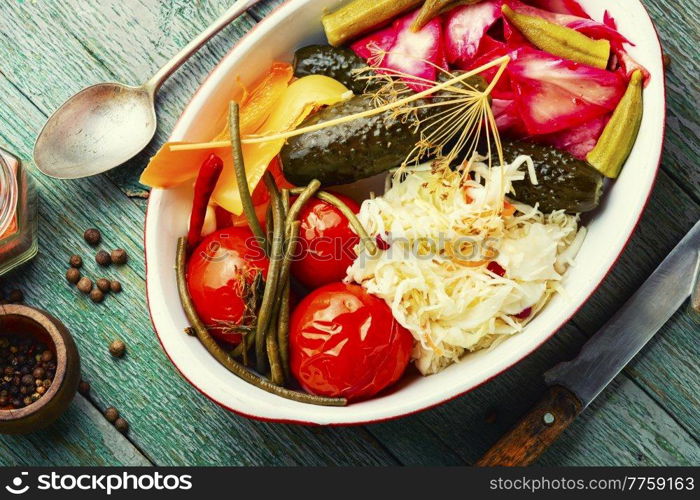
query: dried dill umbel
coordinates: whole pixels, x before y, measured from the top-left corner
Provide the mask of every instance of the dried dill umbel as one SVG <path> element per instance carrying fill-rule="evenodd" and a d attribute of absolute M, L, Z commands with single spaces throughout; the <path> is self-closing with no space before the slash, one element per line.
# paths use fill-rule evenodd
<path fill-rule="evenodd" d="M 439 162 L 450 164 L 459 156 L 469 159 L 480 144 L 484 144 L 489 162 L 495 151 L 501 167 L 503 163 L 502 146 L 490 104 L 489 98 L 510 60 L 509 56 L 503 56 L 472 70 L 459 74 L 452 73 L 428 61 L 421 59 L 416 60 L 435 67 L 441 81 L 436 82 L 380 66 L 388 52 L 377 47 L 369 49 L 373 52 L 368 60 L 369 66 L 355 71 L 356 78 L 367 82 L 365 95 L 369 97 L 375 107 L 360 112 L 288 131 L 265 135 L 249 135 L 241 142 L 251 144 L 287 139 L 357 120 L 387 113 L 393 119 L 412 124 L 420 135 L 414 148 L 404 161 L 402 167 L 417 163 L 431 155 Z M 230 140 L 204 143 L 176 145 L 170 146 L 171 151 L 197 150 L 230 145 Z M 491 82 L 477 85 L 471 79 L 492 68 L 498 68 Z M 424 90 L 414 93 L 409 84 Z"/>
<path fill-rule="evenodd" d="M 508 56 L 504 56 L 474 70 L 461 74 L 453 73 L 433 64 L 439 74 L 438 83 L 388 68 L 381 67 L 381 63 L 389 53 L 377 47 L 371 48 L 372 54 L 369 59 L 370 66 L 355 71 L 356 78 L 367 82 L 367 93 L 378 110 L 391 109 L 393 119 L 411 120 L 420 138 L 401 166 L 399 173 L 407 166 L 418 164 L 426 158 L 433 157 L 435 165 L 450 165 L 461 155 L 463 160 L 470 159 L 480 146 L 485 148 L 489 159 L 496 153 L 502 167 L 503 163 L 502 146 L 491 107 L 490 95 L 510 60 Z M 479 76 L 482 71 L 498 66 L 496 74 L 490 83 Z M 417 94 L 405 82 L 426 90 Z M 418 100 L 422 93 L 429 92 L 428 99 Z"/>

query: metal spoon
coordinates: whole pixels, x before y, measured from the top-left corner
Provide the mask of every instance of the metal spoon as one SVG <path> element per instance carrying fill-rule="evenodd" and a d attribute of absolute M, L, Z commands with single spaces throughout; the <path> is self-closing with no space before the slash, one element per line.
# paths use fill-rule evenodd
<path fill-rule="evenodd" d="M 53 113 L 41 131 L 34 147 L 34 160 L 40 171 L 49 176 L 61 179 L 74 179 L 98 174 L 119 166 L 143 150 L 154 136 L 157 125 L 154 97 L 164 81 L 211 38 L 231 22 L 260 0 L 238 0 L 233 6 L 158 71 L 150 80 L 140 87 L 129 86 L 117 83 L 103 83 L 87 87 L 72 97 Z"/>

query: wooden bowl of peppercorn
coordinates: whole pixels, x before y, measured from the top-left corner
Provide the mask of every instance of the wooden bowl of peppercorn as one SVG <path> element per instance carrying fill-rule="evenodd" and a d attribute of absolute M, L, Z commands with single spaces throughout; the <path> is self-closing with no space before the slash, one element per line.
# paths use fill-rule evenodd
<path fill-rule="evenodd" d="M 0 434 L 21 434 L 33 432 L 49 425 L 65 411 L 75 396 L 80 378 L 80 358 L 75 342 L 66 327 L 56 318 L 44 311 L 22 305 L 0 305 Z"/>

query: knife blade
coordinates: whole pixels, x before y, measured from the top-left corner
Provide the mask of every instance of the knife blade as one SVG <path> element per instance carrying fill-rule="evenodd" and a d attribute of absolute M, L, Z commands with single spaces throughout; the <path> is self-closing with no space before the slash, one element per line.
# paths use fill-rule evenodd
<path fill-rule="evenodd" d="M 700 222 L 698 222 L 638 290 L 596 334 L 589 340 L 574 360 L 558 364 L 543 375 L 548 386 L 561 386 L 573 392 L 586 408 L 671 317 L 694 291 L 699 262 L 700 236 Z"/>
<path fill-rule="evenodd" d="M 700 272 L 700 221 L 694 226 L 639 289 L 595 335 L 588 340 L 576 358 L 571 361 L 560 363 L 543 375 L 549 388 L 537 404 L 474 465 L 480 466 L 504 466 L 529 465 L 539 457 L 632 359 L 692 294 L 692 307 L 697 310 L 700 306 L 700 284 L 697 277 Z"/>

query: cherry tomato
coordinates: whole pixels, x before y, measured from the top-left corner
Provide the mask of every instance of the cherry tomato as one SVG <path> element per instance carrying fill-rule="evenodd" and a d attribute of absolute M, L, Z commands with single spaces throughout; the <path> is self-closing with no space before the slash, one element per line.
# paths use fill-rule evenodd
<path fill-rule="evenodd" d="M 409 362 L 413 344 L 413 336 L 395 320 L 389 307 L 383 300 L 366 292 L 361 286 L 334 282 L 316 290 L 304 298 L 292 314 L 290 329 L 290 363 L 293 374 L 305 390 L 313 394 L 357 400 L 369 398 L 396 382 L 403 374 Z"/>
<path fill-rule="evenodd" d="M 187 279 L 189 292 L 196 310 L 202 320 L 207 326 L 214 337 L 222 341 L 233 344 L 241 343 L 241 335 L 231 331 L 230 326 L 240 324 L 245 310 L 245 296 L 249 291 L 257 273 L 261 271 L 263 280 L 266 276 L 269 262 L 258 244 L 249 228 L 232 227 L 215 232 L 206 237 L 192 253 L 187 266 Z"/>
<path fill-rule="evenodd" d="M 295 278 L 306 287 L 313 289 L 329 283 L 341 281 L 346 275 L 347 268 L 352 264 L 356 257 L 354 247 L 359 243 L 359 238 L 351 229 L 348 219 L 334 206 L 313 197 L 304 207 L 300 213 L 299 218 L 301 224 L 296 257 L 292 263 L 291 270 Z M 346 196 L 334 194 L 355 213 L 359 212 L 360 206 L 354 201 Z"/>

